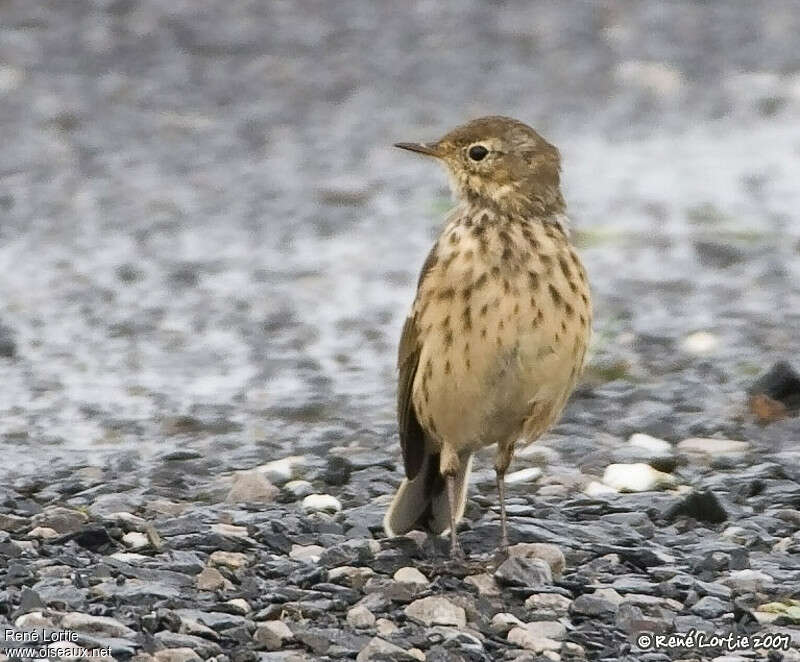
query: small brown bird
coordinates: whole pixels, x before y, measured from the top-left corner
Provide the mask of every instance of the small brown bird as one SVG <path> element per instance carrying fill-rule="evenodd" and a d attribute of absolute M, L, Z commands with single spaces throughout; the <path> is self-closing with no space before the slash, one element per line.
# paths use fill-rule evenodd
<path fill-rule="evenodd" d="M 508 546 L 504 477 L 517 443 L 531 443 L 546 431 L 559 416 L 581 372 L 591 330 L 592 313 L 586 272 L 570 242 L 564 201 L 560 189 L 560 156 L 558 150 L 527 125 L 506 117 L 486 117 L 464 124 L 434 143 L 399 143 L 395 146 L 434 157 L 446 166 L 457 203 L 422 268 L 412 309 L 404 325 L 399 350 L 398 420 L 406 475 L 383 521 L 388 536 L 399 535 L 418 528 L 438 534 L 450 529 L 452 558 L 461 556 L 455 526 L 463 514 L 473 452 L 497 443 L 495 467 L 501 509 L 502 553 Z"/>

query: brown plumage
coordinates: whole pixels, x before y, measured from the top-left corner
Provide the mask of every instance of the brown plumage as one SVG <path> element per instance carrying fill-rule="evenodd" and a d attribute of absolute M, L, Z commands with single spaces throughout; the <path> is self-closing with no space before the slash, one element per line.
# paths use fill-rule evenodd
<path fill-rule="evenodd" d="M 458 202 L 421 270 L 415 302 L 403 329 L 399 350 L 398 422 L 406 476 L 386 515 L 384 525 L 388 535 L 398 535 L 418 527 L 438 534 L 450 528 L 452 556 L 459 554 L 455 527 L 463 512 L 473 452 L 497 443 L 496 469 L 501 508 L 502 550 L 507 546 L 503 480 L 516 444 L 534 441 L 556 421 L 582 369 L 591 329 L 591 308 L 587 276 L 570 242 L 561 189 L 559 152 L 531 128 L 510 118 L 486 117 L 458 127 L 435 143 L 401 143 L 396 146 L 435 157 L 446 166 Z"/>

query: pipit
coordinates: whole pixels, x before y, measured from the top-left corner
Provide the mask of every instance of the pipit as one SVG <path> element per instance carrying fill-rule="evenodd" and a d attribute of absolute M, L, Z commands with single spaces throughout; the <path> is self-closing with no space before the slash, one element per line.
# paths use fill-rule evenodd
<path fill-rule="evenodd" d="M 517 444 L 533 442 L 557 420 L 581 372 L 591 330 L 591 304 L 586 272 L 570 242 L 564 201 L 560 189 L 560 156 L 558 150 L 527 125 L 506 117 L 484 117 L 460 126 L 433 143 L 399 143 L 394 146 L 433 157 L 445 165 L 457 203 L 448 216 L 446 226 L 428 255 L 419 278 L 416 297 L 402 332 L 399 350 L 398 421 L 406 476 L 385 515 L 384 527 L 389 537 L 420 528 L 438 534 L 450 530 L 451 558 L 462 557 L 455 526 L 463 514 L 473 452 L 497 443 L 495 466 L 501 513 L 501 554 L 508 546 L 504 478 Z"/>

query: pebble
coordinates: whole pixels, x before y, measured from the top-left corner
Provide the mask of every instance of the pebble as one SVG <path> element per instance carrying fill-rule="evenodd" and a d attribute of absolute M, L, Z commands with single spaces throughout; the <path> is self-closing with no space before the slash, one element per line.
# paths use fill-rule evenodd
<path fill-rule="evenodd" d="M 561 642 L 542 636 L 538 636 L 534 634 L 526 627 L 515 627 L 508 632 L 507 639 L 509 643 L 516 645 L 536 653 L 542 653 L 545 651 L 559 651 L 561 647 Z"/>
<path fill-rule="evenodd" d="M 301 545 L 293 544 L 289 556 L 290 558 L 301 561 L 306 561 L 315 563 L 319 561 L 323 552 L 326 551 L 324 547 L 317 545 Z"/>
<path fill-rule="evenodd" d="M 709 438 L 690 438 L 682 441 L 677 444 L 678 451 L 691 454 L 702 454 L 710 456 L 716 456 L 726 454 L 737 454 L 747 452 L 750 446 L 748 442 L 725 439 Z"/>
<path fill-rule="evenodd" d="M 136 632 L 116 619 L 109 617 L 93 616 L 77 612 L 69 612 L 64 614 L 59 625 L 63 630 L 84 632 L 108 637 L 129 638 L 136 638 Z"/>
<path fill-rule="evenodd" d="M 207 591 L 226 590 L 234 588 L 232 585 L 216 568 L 206 567 L 196 576 L 195 582 L 198 589 Z"/>
<path fill-rule="evenodd" d="M 51 528 L 47 527 L 37 526 L 32 529 L 28 534 L 30 537 L 37 538 L 44 540 L 60 536 L 59 535 L 58 532 Z"/>
<path fill-rule="evenodd" d="M 674 477 L 669 474 L 659 471 L 644 463 L 635 463 L 631 464 L 612 464 L 607 467 L 603 476 L 603 483 L 621 492 L 641 492 L 652 491 L 673 486 L 676 482 Z"/>
<path fill-rule="evenodd" d="M 430 583 L 423 573 L 413 567 L 408 566 L 399 569 L 394 573 L 393 578 L 396 582 L 422 587 L 427 587 Z"/>
<path fill-rule="evenodd" d="M 615 488 L 598 481 L 590 481 L 583 490 L 584 494 L 590 497 L 601 497 L 619 493 L 619 491 Z"/>
<path fill-rule="evenodd" d="M 301 508 L 306 512 L 324 512 L 335 513 L 341 511 L 342 505 L 340 501 L 334 496 L 326 494 L 311 494 L 303 499 Z"/>
<path fill-rule="evenodd" d="M 289 627 L 282 620 L 270 620 L 259 624 L 253 634 L 253 640 L 266 648 L 266 650 L 274 651 L 282 648 L 284 642 L 292 640 L 294 635 Z"/>
<path fill-rule="evenodd" d="M 85 525 L 88 520 L 88 516 L 83 512 L 58 506 L 47 506 L 43 512 L 34 516 L 32 522 L 34 526 L 41 527 L 46 527 L 54 530 L 59 534 L 73 533 L 79 530 Z"/>
<path fill-rule="evenodd" d="M 371 611 L 362 605 L 356 605 L 347 611 L 346 619 L 348 624 L 357 629 L 364 629 L 373 627 L 376 621 L 375 617 Z"/>
<path fill-rule="evenodd" d="M 234 477 L 232 485 L 225 499 L 226 503 L 270 503 L 274 501 L 280 490 L 272 484 L 263 474 L 257 471 L 240 472 Z"/>
<path fill-rule="evenodd" d="M 251 612 L 252 608 L 249 602 L 242 598 L 237 598 L 229 600 L 225 603 L 228 606 L 231 612 L 240 615 L 245 615 Z"/>
<path fill-rule="evenodd" d="M 508 551 L 509 557 L 513 556 L 530 559 L 537 558 L 547 562 L 550 567 L 553 576 L 559 579 L 566 566 L 566 562 L 564 554 L 558 546 L 547 543 L 519 543 L 509 547 Z"/>
<path fill-rule="evenodd" d="M 497 584 L 495 578 L 487 573 L 483 573 L 475 575 L 470 575 L 465 579 L 465 583 L 472 585 L 477 589 L 479 594 L 488 597 L 496 597 L 501 595 L 500 587 Z"/>
<path fill-rule="evenodd" d="M 491 622 L 491 629 L 498 634 L 505 634 L 513 627 L 518 626 L 522 626 L 525 624 L 518 618 L 511 613 L 503 612 L 493 615 Z"/>
<path fill-rule="evenodd" d="M 138 550 L 146 548 L 151 544 L 146 534 L 137 532 L 130 532 L 123 535 L 122 540 L 123 544 L 130 549 L 134 550 Z"/>
<path fill-rule="evenodd" d="M 731 610 L 730 603 L 713 596 L 705 596 L 696 602 L 691 608 L 691 612 L 707 619 L 713 619 Z"/>
<path fill-rule="evenodd" d="M 361 650 L 356 657 L 356 662 L 402 662 L 418 660 L 418 658 L 404 649 L 379 637 L 373 637 Z"/>
<path fill-rule="evenodd" d="M 291 480 L 284 484 L 282 489 L 296 499 L 300 499 L 310 495 L 314 492 L 313 486 L 309 481 L 303 480 Z"/>
<path fill-rule="evenodd" d="M 673 449 L 671 444 L 665 440 L 642 433 L 634 433 L 628 440 L 628 444 L 636 448 L 642 449 L 656 455 L 672 453 Z"/>
<path fill-rule="evenodd" d="M 237 570 L 246 566 L 249 564 L 249 558 L 245 553 L 229 552 L 218 550 L 210 555 L 208 561 L 211 566 L 222 567 L 227 567 L 233 570 Z"/>
<path fill-rule="evenodd" d="M 507 485 L 512 485 L 530 482 L 532 482 L 539 478 L 542 474 L 542 469 L 538 467 L 531 467 L 523 469 L 510 473 L 506 474 L 505 481 Z"/>
<path fill-rule="evenodd" d="M 570 599 L 562 595 L 554 593 L 534 593 L 527 598 L 525 602 L 525 608 L 530 611 L 543 612 L 548 612 L 558 616 L 561 616 L 567 613 L 572 602 Z"/>
<path fill-rule="evenodd" d="M 502 584 L 525 587 L 538 586 L 552 583 L 553 579 L 551 568 L 547 561 L 537 558 L 523 558 L 512 556 L 502 563 L 494 573 L 495 579 Z"/>
<path fill-rule="evenodd" d="M 464 609 L 445 598 L 437 596 L 431 596 L 416 600 L 407 606 L 404 611 L 407 617 L 428 626 L 435 625 L 450 625 L 460 628 L 466 627 L 466 614 Z"/>
<path fill-rule="evenodd" d="M 688 335 L 682 341 L 681 345 L 684 351 L 697 356 L 703 356 L 711 353 L 719 346 L 719 338 L 715 335 L 711 333 L 703 331 L 699 331 Z"/>
<path fill-rule="evenodd" d="M 738 593 L 743 593 L 760 591 L 769 585 L 774 583 L 773 577 L 761 571 L 752 569 L 744 569 L 731 572 L 729 576 L 720 579 L 719 583 L 729 587 Z"/>
<path fill-rule="evenodd" d="M 299 468 L 305 464 L 305 457 L 301 456 L 290 456 L 281 459 L 266 463 L 257 467 L 256 471 L 266 478 L 269 481 L 277 485 L 282 485 L 294 478 Z"/>

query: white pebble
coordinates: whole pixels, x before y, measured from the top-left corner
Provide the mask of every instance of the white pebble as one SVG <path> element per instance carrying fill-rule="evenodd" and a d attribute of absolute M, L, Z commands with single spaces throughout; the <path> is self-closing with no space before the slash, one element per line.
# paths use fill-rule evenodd
<path fill-rule="evenodd" d="M 285 483 L 293 478 L 298 467 L 304 464 L 305 460 L 304 456 L 291 456 L 267 463 L 257 467 L 256 470 L 267 478 L 271 482 L 277 484 L 281 484 Z"/>
<path fill-rule="evenodd" d="M 531 482 L 539 478 L 542 474 L 541 468 L 537 467 L 530 467 L 505 475 L 505 481 L 508 485 L 529 482 Z"/>
<path fill-rule="evenodd" d="M 700 331 L 691 334 L 684 339 L 682 343 L 682 348 L 688 353 L 695 355 L 705 355 L 714 351 L 719 343 L 718 337 L 708 332 Z"/>
<path fill-rule="evenodd" d="M 642 433 L 635 433 L 628 440 L 629 445 L 647 450 L 655 454 L 671 453 L 672 447 L 670 443 L 664 440 Z"/>
<path fill-rule="evenodd" d="M 302 504 L 302 509 L 307 512 L 339 512 L 342 508 L 341 502 L 334 496 L 326 494 L 313 494 L 304 498 Z"/>
<path fill-rule="evenodd" d="M 396 571 L 393 577 L 393 579 L 399 583 L 410 584 L 420 586 L 429 586 L 429 580 L 418 569 L 411 567 L 403 567 Z"/>
<path fill-rule="evenodd" d="M 591 481 L 583 491 L 588 496 L 595 497 L 618 493 L 620 491 L 598 481 Z"/>
<path fill-rule="evenodd" d="M 149 542 L 148 538 L 144 533 L 134 532 L 128 532 L 122 538 L 123 544 L 127 547 L 134 550 L 145 548 L 149 546 Z"/>
<path fill-rule="evenodd" d="M 669 474 L 658 471 L 646 463 L 635 463 L 631 464 L 613 464 L 608 466 L 604 472 L 603 483 L 620 491 L 631 492 L 642 492 L 656 490 L 663 487 L 669 487 L 675 484 L 675 478 Z"/>

